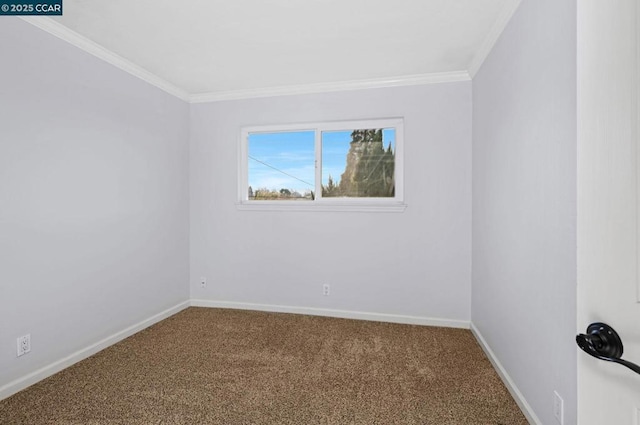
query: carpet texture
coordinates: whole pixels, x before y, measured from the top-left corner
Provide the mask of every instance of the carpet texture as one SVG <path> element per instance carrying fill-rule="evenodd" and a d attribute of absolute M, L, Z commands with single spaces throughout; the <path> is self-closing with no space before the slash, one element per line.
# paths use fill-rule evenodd
<path fill-rule="evenodd" d="M 467 330 L 371 322 L 308 316 L 219 309 L 189 308 L 7 399 L 0 402 L 0 424 L 88 424 L 218 424 L 222 425 L 259 424 L 354 424 L 515 425 L 527 422 L 473 337 Z"/>

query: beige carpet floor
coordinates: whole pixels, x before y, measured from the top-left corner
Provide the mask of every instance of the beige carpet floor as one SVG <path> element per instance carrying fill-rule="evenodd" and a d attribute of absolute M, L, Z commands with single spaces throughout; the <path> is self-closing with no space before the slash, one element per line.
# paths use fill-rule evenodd
<path fill-rule="evenodd" d="M 367 424 L 451 424 L 514 425 L 527 423 L 469 330 L 381 323 L 309 316 L 219 309 L 189 308 L 11 397 L 0 402 L 0 424 L 128 424 L 218 424 L 222 425 L 259 424 Z"/>

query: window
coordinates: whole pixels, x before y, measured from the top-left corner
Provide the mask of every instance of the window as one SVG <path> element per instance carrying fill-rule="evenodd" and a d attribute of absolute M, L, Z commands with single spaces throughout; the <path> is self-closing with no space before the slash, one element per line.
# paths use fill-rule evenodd
<path fill-rule="evenodd" d="M 381 119 L 377 120 L 253 127 L 242 129 L 240 147 L 239 207 L 243 209 L 350 210 L 402 211 L 406 207 L 403 203 L 402 152 L 403 119 Z"/>

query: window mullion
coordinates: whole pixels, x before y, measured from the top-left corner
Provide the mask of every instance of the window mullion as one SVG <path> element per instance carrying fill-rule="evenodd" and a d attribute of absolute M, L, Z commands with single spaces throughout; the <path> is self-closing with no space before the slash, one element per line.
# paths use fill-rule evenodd
<path fill-rule="evenodd" d="M 318 127 L 315 130 L 315 199 L 317 200 L 322 199 L 322 148 L 321 131 Z"/>

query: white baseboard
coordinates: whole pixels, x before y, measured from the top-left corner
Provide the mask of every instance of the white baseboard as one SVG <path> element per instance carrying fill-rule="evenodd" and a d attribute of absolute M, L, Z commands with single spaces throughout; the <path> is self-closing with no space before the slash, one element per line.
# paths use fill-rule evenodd
<path fill-rule="evenodd" d="M 472 333 L 487 356 L 503 382 L 530 424 L 537 425 L 543 425 L 542 421 L 539 419 L 514 382 L 497 358 L 476 326 L 471 321 L 470 328 Z"/>
<path fill-rule="evenodd" d="M 261 304 L 191 299 L 191 306 L 198 307 L 219 308 L 223 308 L 243 310 L 251 310 L 284 313 L 290 313 L 308 315 L 352 319 L 417 325 L 447 327 L 453 328 L 470 329 L 470 321 L 400 315 L 328 309 Z"/>
<path fill-rule="evenodd" d="M 0 388 L 0 400 L 4 399 L 80 361 L 85 359 L 110 346 L 140 331 L 189 307 L 190 301 L 185 301 L 174 306 L 138 323 L 118 332 L 87 347 L 77 351 L 68 356 L 24 376 L 5 385 Z"/>

